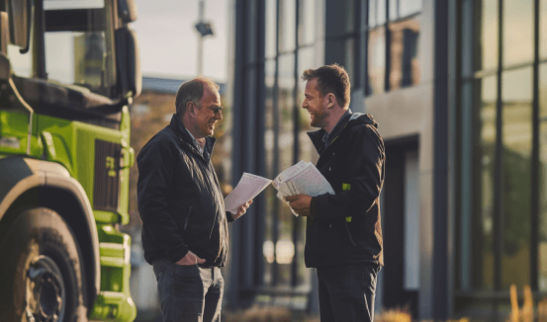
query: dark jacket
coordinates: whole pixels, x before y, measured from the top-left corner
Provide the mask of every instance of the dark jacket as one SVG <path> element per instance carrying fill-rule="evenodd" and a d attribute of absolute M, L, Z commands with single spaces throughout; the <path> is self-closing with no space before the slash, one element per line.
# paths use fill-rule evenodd
<path fill-rule="evenodd" d="M 383 184 L 385 172 L 385 152 L 383 140 L 377 130 L 378 125 L 370 115 L 352 114 L 345 114 L 329 137 L 330 144 L 326 149 L 323 140 L 324 130 L 308 133 L 320 156 L 317 167 L 333 187 L 335 195 L 326 194 L 312 198 L 311 214 L 307 221 L 307 237 L 305 249 L 305 262 L 308 267 L 323 267 L 372 263 L 383 265 L 383 248 L 379 196 Z"/>
<path fill-rule="evenodd" d="M 202 267 L 224 266 L 228 249 L 228 235 L 227 220 L 233 221 L 232 217 L 225 211 L 223 195 L 211 160 L 215 139 L 207 138 L 202 157 L 179 117 L 174 115 L 169 125 L 154 136 L 142 149 L 137 158 L 139 172 L 138 187 L 138 198 L 139 212 L 143 223 L 142 232 L 142 243 L 146 261 L 151 264 L 157 259 L 166 258 L 175 263 L 185 256 L 189 250 L 206 260 Z"/>

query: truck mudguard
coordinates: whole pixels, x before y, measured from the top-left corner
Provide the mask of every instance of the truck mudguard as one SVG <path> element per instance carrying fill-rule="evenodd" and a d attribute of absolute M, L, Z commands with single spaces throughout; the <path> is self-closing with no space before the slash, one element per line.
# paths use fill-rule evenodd
<path fill-rule="evenodd" d="M 70 176 L 68 171 L 62 166 L 56 163 L 26 158 L 19 156 L 10 156 L 12 157 L 0 158 L 0 204 L 0 220 L 15 201 L 27 191 L 40 186 L 56 188 L 72 193 L 82 207 L 82 213 L 86 215 L 82 220 L 82 224 L 87 224 L 92 239 L 88 241 L 92 245 L 93 251 L 93 264 L 88 269 L 94 268 L 95 282 L 94 288 L 97 296 L 100 289 L 100 270 L 99 243 L 96 224 L 92 209 L 86 194 L 79 182 Z"/>

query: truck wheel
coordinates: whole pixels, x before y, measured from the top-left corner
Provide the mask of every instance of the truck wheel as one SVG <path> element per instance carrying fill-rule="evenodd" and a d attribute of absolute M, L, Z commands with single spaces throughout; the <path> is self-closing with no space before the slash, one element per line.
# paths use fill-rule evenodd
<path fill-rule="evenodd" d="M 72 232 L 63 219 L 55 212 L 46 208 L 35 208 L 15 214 L 14 219 L 8 228 L 5 237 L 0 236 L 1 240 L 0 249 L 0 304 L 0 314 L 2 321 L 53 322 L 63 322 L 86 321 L 86 303 L 85 298 L 86 288 L 80 250 Z"/>

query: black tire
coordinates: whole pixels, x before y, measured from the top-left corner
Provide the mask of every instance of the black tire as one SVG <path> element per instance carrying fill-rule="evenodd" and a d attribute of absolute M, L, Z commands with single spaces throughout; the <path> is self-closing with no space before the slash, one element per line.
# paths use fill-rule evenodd
<path fill-rule="evenodd" d="M 31 321 L 31 314 L 36 322 L 41 321 L 78 322 L 87 321 L 86 296 L 86 286 L 85 282 L 82 256 L 73 233 L 62 218 L 55 212 L 46 208 L 35 208 L 11 214 L 12 219 L 10 226 L 0 230 L 6 231 L 5 236 L 1 236 L 0 255 L 0 317 L 3 322 L 20 321 Z"/>

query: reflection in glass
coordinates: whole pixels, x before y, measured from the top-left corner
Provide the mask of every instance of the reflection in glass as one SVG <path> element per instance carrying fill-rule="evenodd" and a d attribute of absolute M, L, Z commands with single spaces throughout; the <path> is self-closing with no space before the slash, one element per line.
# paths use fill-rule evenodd
<path fill-rule="evenodd" d="M 388 0 L 389 2 L 389 19 L 390 21 L 395 20 L 399 17 L 398 12 L 398 0 Z"/>
<path fill-rule="evenodd" d="M 266 33 L 265 46 L 265 54 L 267 58 L 275 57 L 277 48 L 276 47 L 276 36 L 277 0 L 266 0 L 266 4 L 265 17 L 266 20 L 265 25 L 266 30 L 265 35 Z"/>
<path fill-rule="evenodd" d="M 540 93 L 540 106 L 539 161 L 539 167 L 538 171 L 539 179 L 539 198 L 540 202 L 539 215 L 539 256 L 538 270 L 539 274 L 538 278 L 539 286 L 539 291 L 546 292 L 547 290 L 547 64 L 542 64 L 539 69 L 540 81 L 539 87 Z"/>
<path fill-rule="evenodd" d="M 531 172 L 532 130 L 532 68 L 528 68 L 504 72 L 502 85 L 503 113 L 503 125 L 502 136 L 504 161 L 503 180 L 503 228 L 502 289 L 509 289 L 510 285 L 515 284 L 519 289 L 530 284 L 530 228 Z"/>
<path fill-rule="evenodd" d="M 479 102 L 475 105 L 479 107 L 474 110 L 475 129 L 474 133 L 476 137 L 473 154 L 474 170 L 474 186 L 478 188 L 473 201 L 472 229 L 473 243 L 472 253 L 473 275 L 473 285 L 474 289 L 489 290 L 493 289 L 493 270 L 494 264 L 493 239 L 494 183 L 496 128 L 496 117 L 497 77 L 492 76 L 477 80 L 476 85 L 477 97 Z"/>
<path fill-rule="evenodd" d="M 345 31 L 349 33 L 354 31 L 355 29 L 355 0 L 344 0 L 346 13 L 345 14 Z"/>
<path fill-rule="evenodd" d="M 385 52 L 386 48 L 385 43 L 385 27 L 379 27 L 369 32 L 368 61 L 368 82 L 367 95 L 381 93 L 383 93 L 385 88 Z"/>
<path fill-rule="evenodd" d="M 533 61 L 534 37 L 534 33 L 533 24 L 534 20 L 533 9 L 533 0 L 503 0 L 503 6 L 503 62 L 504 66 Z"/>
<path fill-rule="evenodd" d="M 280 170 L 281 171 L 293 165 L 294 134 L 293 133 L 294 129 L 293 112 L 295 102 L 294 98 L 295 82 L 294 75 L 295 59 L 293 54 L 287 54 L 279 57 L 279 90 L 278 94 L 279 104 L 279 112 L 277 117 L 279 117 L 279 145 L 277 150 L 277 154 Z M 292 228 L 293 216 L 285 202 L 279 202 L 278 224 L 279 240 L 284 241 L 292 240 Z M 290 284 L 290 264 L 285 262 L 279 263 L 279 273 L 278 280 L 279 284 Z M 281 255 L 276 253 L 276 258 Z M 276 246 L 276 252 L 279 247 Z"/>
<path fill-rule="evenodd" d="M 316 18 L 316 10 L 319 6 L 316 5 L 315 0 L 301 0 L 299 6 L 299 44 L 302 45 L 309 44 L 315 42 L 316 32 L 315 28 Z"/>
<path fill-rule="evenodd" d="M 275 178 L 277 170 L 274 168 L 275 146 L 275 128 L 274 119 L 276 116 L 274 105 L 275 64 L 275 60 L 267 60 L 265 63 L 265 114 L 264 112 L 265 122 L 264 144 L 265 150 L 265 175 L 269 178 Z M 277 201 L 275 194 L 275 189 L 270 185 L 264 192 L 266 203 L 265 211 L 264 230 L 265 234 L 264 237 L 264 285 L 270 285 L 272 281 L 272 277 L 273 249 L 273 231 L 274 205 Z M 266 251 L 266 242 L 272 243 L 271 250 L 271 256 Z"/>
<path fill-rule="evenodd" d="M 378 25 L 381 25 L 385 23 L 387 18 L 386 15 L 386 1 L 388 0 L 376 0 L 376 11 L 377 9 L 376 21 Z"/>
<path fill-rule="evenodd" d="M 355 53 L 354 46 L 355 42 L 354 38 L 349 38 L 345 40 L 345 61 L 343 65 L 348 74 L 350 81 L 351 84 L 354 84 L 355 68 L 355 64 L 354 59 Z"/>
<path fill-rule="evenodd" d="M 401 17 L 405 17 L 409 15 L 414 14 L 421 11 L 422 9 L 422 0 L 399 0 L 399 16 Z"/>
<path fill-rule="evenodd" d="M 401 87 L 405 87 L 418 84 L 420 80 L 420 72 L 418 54 L 418 43 L 420 31 L 420 21 L 419 16 L 408 20 L 404 20 L 388 24 L 391 34 L 391 69 L 389 79 L 390 89 L 397 89 Z"/>
<path fill-rule="evenodd" d="M 369 18 L 368 25 L 371 27 L 373 27 L 377 25 L 376 14 L 376 0 L 369 0 L 368 3 L 369 4 L 368 11 L 368 20 Z"/>
<path fill-rule="evenodd" d="M 476 70 L 496 69 L 498 66 L 498 14 L 498 0 L 483 0 L 480 2 L 476 2 L 478 6 L 481 6 L 481 23 L 476 25 L 481 28 L 480 33 L 481 38 L 480 47 L 481 54 L 480 59 L 476 59 Z"/>
<path fill-rule="evenodd" d="M 280 52 L 284 52 L 294 50 L 296 45 L 295 41 L 296 41 L 295 35 L 296 31 L 296 0 L 280 0 L 281 11 L 280 22 Z"/>
<path fill-rule="evenodd" d="M 540 58 L 545 59 L 547 58 L 547 0 L 540 0 L 540 13 L 539 40 L 539 50 Z"/>

